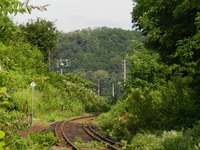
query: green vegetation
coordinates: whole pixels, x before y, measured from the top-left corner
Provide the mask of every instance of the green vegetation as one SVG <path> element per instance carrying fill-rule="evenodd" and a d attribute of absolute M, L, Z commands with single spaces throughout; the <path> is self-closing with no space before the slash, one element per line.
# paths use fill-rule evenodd
<path fill-rule="evenodd" d="M 46 150 L 50 149 L 53 144 L 59 141 L 59 139 L 55 137 L 53 133 L 51 132 L 44 132 L 40 133 L 38 132 L 34 132 L 25 137 L 22 137 L 16 134 L 12 135 L 12 141 L 10 138 L 10 141 L 7 141 L 7 148 L 15 150 L 16 149 L 33 149 L 42 150 Z"/>
<path fill-rule="evenodd" d="M 25 40 L 29 42 L 32 46 L 36 46 L 42 53 L 45 61 L 49 63 L 49 68 L 51 65 L 51 55 L 56 52 L 54 52 L 56 48 L 56 44 L 58 32 L 53 22 L 47 21 L 43 19 L 37 18 L 37 20 L 32 20 L 24 25 L 20 25 L 19 27 L 25 36 Z"/>
<path fill-rule="evenodd" d="M 104 130 L 104 134 L 111 136 L 122 141 L 123 145 L 128 145 L 127 149 L 172 149 L 191 150 L 200 149 L 200 140 L 199 136 L 200 132 L 200 113 L 199 109 L 200 105 L 200 70 L 200 55 L 199 51 L 200 47 L 200 6 L 197 0 L 164 1 L 160 0 L 151 0 L 149 1 L 137 0 L 137 5 L 134 7 L 132 17 L 134 25 L 140 31 L 125 31 L 121 29 L 110 29 L 105 27 L 94 29 L 86 29 L 69 33 L 58 33 L 53 23 L 42 19 L 33 20 L 25 25 L 16 26 L 9 17 L 9 14 L 23 13 L 31 11 L 31 6 L 27 6 L 15 0 L 1 0 L 0 6 L 0 54 L 0 148 L 15 149 L 48 149 L 52 144 L 58 140 L 50 133 L 36 133 L 23 137 L 19 136 L 18 130 L 26 127 L 28 125 L 17 121 L 24 115 L 31 112 L 32 108 L 32 90 L 30 84 L 33 80 L 36 84 L 34 91 L 34 105 L 33 124 L 43 124 L 69 117 L 81 115 L 85 113 L 102 113 L 98 119 L 100 128 Z M 121 67 L 121 63 L 125 58 L 128 62 L 128 74 L 125 84 L 116 85 L 116 91 L 115 104 L 111 99 L 111 93 L 109 88 L 112 84 L 123 83 L 123 71 Z M 71 67 L 63 68 L 63 76 L 54 70 L 58 70 L 55 63 L 60 59 L 70 59 Z M 40 38 L 37 37 L 38 33 L 35 31 L 40 31 Z M 97 143 L 89 143 L 90 147 Z M 101 95 L 106 97 L 100 97 L 97 93 Z"/>
<path fill-rule="evenodd" d="M 120 95 L 123 88 L 124 76 L 123 63 L 122 63 L 125 58 L 127 54 L 132 54 L 134 50 L 131 44 L 131 40 L 143 41 L 145 37 L 142 37 L 140 32 L 136 31 L 128 31 L 116 28 L 112 29 L 106 27 L 97 28 L 93 29 L 89 28 L 68 33 L 60 33 L 58 36 L 58 54 L 56 57 L 57 60 L 62 59 L 67 59 L 71 61 L 71 65 L 63 68 L 63 73 L 72 72 L 90 80 L 95 84 L 94 88 L 97 93 L 110 99 L 111 100 L 116 100 Z M 112 97 L 112 83 L 115 87 L 115 98 Z M 127 65 L 127 73 L 130 68 L 128 63 Z M 54 69 L 58 71 L 60 69 L 55 66 Z"/>
<path fill-rule="evenodd" d="M 161 133 L 154 133 L 154 134 L 146 132 L 142 133 L 143 134 L 139 133 L 135 135 L 131 142 L 130 149 L 143 149 L 145 150 L 150 149 L 169 150 L 167 149 L 174 150 L 180 149 L 183 150 L 196 150 L 200 148 L 199 139 L 199 133 L 200 125 L 198 122 L 192 129 L 188 129 L 186 132 L 180 131 L 170 130 L 172 131 L 164 131 Z"/>
<path fill-rule="evenodd" d="M 136 41 L 132 41 L 135 48 L 134 54 L 126 56 L 132 66 L 130 73 L 125 86 L 124 94 L 113 108 L 107 113 L 101 115 L 99 119 L 101 128 L 106 130 L 105 134 L 109 134 L 130 144 L 130 149 L 191 149 L 199 149 L 200 140 L 198 135 L 199 133 L 200 106 L 199 99 L 199 78 L 200 58 L 199 60 L 200 38 L 199 30 L 200 4 L 195 0 L 189 1 L 185 0 L 177 1 L 162 1 L 158 0 L 146 1 L 136 1 L 137 5 L 133 10 L 133 20 L 134 24 L 148 39 L 143 43 Z M 109 122 L 113 119 L 113 123 Z"/>
<path fill-rule="evenodd" d="M 5 146 L 5 142 L 3 141 L 2 140 L 5 136 L 5 132 L 1 131 L 0 132 L 0 141 L 1 141 L 0 144 L 0 149 L 1 149 Z"/>
<path fill-rule="evenodd" d="M 57 31 L 53 23 L 42 19 L 33 20 L 25 25 L 21 25 L 18 27 L 10 20 L 8 14 L 30 11 L 29 6 L 25 6 L 17 1 L 10 1 L 4 0 L 0 2 L 0 8 L 6 5 L 8 9 L 1 9 L 1 24 L 0 29 L 1 38 L 0 43 L 0 115 L 0 147 L 3 147 L 7 149 L 49 149 L 57 140 L 52 133 L 36 133 L 23 137 L 19 136 L 17 130 L 26 128 L 30 121 L 26 123 L 27 117 L 33 110 L 33 125 L 40 124 L 47 124 L 53 121 L 80 115 L 87 113 L 101 113 L 110 109 L 110 103 L 106 98 L 98 96 L 92 89 L 93 83 L 90 81 L 72 73 L 61 75 L 55 72 L 51 72 L 49 62 L 50 61 L 49 52 L 55 53 L 56 47 Z M 32 108 L 32 88 L 29 84 L 34 81 L 36 83 L 36 87 L 34 89 L 34 102 Z M 35 37 L 38 33 L 34 32 L 39 30 L 42 34 L 40 38 Z"/>
<path fill-rule="evenodd" d="M 102 143 L 95 141 L 90 141 L 86 143 L 82 141 L 82 139 L 78 137 L 76 137 L 76 139 L 74 143 L 75 146 L 80 149 L 83 148 L 93 148 L 104 149 L 105 145 Z"/>

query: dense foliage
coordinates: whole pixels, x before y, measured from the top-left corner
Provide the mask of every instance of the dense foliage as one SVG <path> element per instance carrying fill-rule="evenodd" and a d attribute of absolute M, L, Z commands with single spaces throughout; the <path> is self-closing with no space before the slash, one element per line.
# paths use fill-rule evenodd
<path fill-rule="evenodd" d="M 46 63 L 48 51 L 55 50 L 56 44 L 57 31 L 54 25 L 54 23 L 43 20 L 32 21 L 26 25 L 21 25 L 18 27 L 13 23 L 8 14 L 15 14 L 19 12 L 26 12 L 30 7 L 23 4 L 16 0 L 10 1 L 4 0 L 0 2 L 0 38 L 0 107 L 0 149 L 4 148 L 9 149 L 44 149 L 44 147 L 48 149 L 57 140 L 52 133 L 46 133 L 42 134 L 36 133 L 27 137 L 20 137 L 17 131 L 29 125 L 23 120 L 24 116 L 29 115 L 34 107 L 33 120 L 33 125 L 36 124 L 48 123 L 56 120 L 84 114 L 85 113 L 99 113 L 103 111 L 108 111 L 110 107 L 109 101 L 106 99 L 95 94 L 92 89 L 93 84 L 89 81 L 71 73 L 63 75 L 55 72 L 50 72 L 47 64 Z M 32 89 L 30 84 L 33 80 L 36 84 L 34 91 L 34 102 L 33 104 Z M 35 31 L 40 31 L 44 37 L 33 39 L 39 33 Z M 46 29 L 51 29 L 48 33 Z M 30 39 L 28 39 L 27 34 L 29 34 Z M 31 41 L 34 39 L 36 43 Z M 44 46 L 40 44 L 45 43 Z"/>
<path fill-rule="evenodd" d="M 123 72 L 122 63 L 125 58 L 126 54 L 133 54 L 133 49 L 130 44 L 133 39 L 140 41 L 144 40 L 139 31 L 129 31 L 121 29 L 116 29 L 118 28 L 113 29 L 105 27 L 101 28 L 91 29 L 91 28 L 80 30 L 82 31 L 76 31 L 68 33 L 60 33 L 58 39 L 58 53 L 57 60 L 61 59 L 63 60 L 68 59 L 72 63 L 68 66 L 62 68 L 64 73 L 71 72 L 78 74 L 91 80 L 96 84 L 100 83 L 100 94 L 103 96 L 112 97 L 112 84 L 115 84 L 115 94 L 118 95 L 122 85 L 119 85 L 120 82 L 123 83 Z M 59 70 L 59 67 L 54 69 Z M 97 85 L 96 87 L 95 87 L 97 92 Z"/>
<path fill-rule="evenodd" d="M 149 90 L 155 90 L 159 93 L 160 104 L 156 108 L 160 107 L 162 103 L 164 104 L 163 108 L 168 109 L 157 111 L 164 114 L 158 118 L 165 118 L 169 121 L 163 124 L 168 124 L 169 128 L 173 128 L 179 126 L 191 126 L 200 116 L 198 109 L 199 105 L 199 83 L 199 66 L 199 51 L 200 45 L 199 18 L 200 4 L 195 0 L 189 1 L 185 0 L 166 2 L 158 0 L 159 1 L 150 1 L 146 2 L 146 6 L 143 5 L 144 1 L 139 1 L 135 8 L 133 10 L 133 20 L 137 22 L 140 27 L 142 27 L 144 33 L 150 37 L 149 46 L 151 46 L 153 50 L 159 53 L 160 57 L 160 64 L 157 59 L 158 64 L 156 70 L 152 68 L 152 65 L 147 67 L 152 72 L 148 72 L 145 74 L 154 78 L 141 78 L 149 84 L 153 83 L 154 88 Z M 133 78 L 129 81 L 133 81 L 137 79 L 138 75 L 135 74 L 133 69 L 132 74 Z M 154 79 L 155 77 L 164 80 L 161 82 Z M 133 66 L 137 65 L 132 58 Z M 151 86 L 144 86 L 142 90 Z M 150 100 L 151 104 L 156 100 Z M 163 68 L 161 64 L 165 64 Z M 129 84 L 132 88 L 134 86 Z M 142 56 L 142 58 L 147 59 Z"/>
<path fill-rule="evenodd" d="M 47 21 L 44 19 L 37 18 L 37 20 L 32 20 L 24 25 L 20 25 L 19 28 L 21 29 L 25 36 L 27 41 L 33 46 L 36 46 L 42 53 L 45 61 L 48 62 L 50 68 L 51 54 L 53 54 L 56 49 L 56 44 L 58 33 L 58 32 L 53 22 Z"/>
<path fill-rule="evenodd" d="M 14 0 L 1 0 L 0 5 L 0 98 L 0 148 L 4 147 L 8 149 L 38 149 L 49 148 L 54 141 L 58 140 L 50 133 L 40 134 L 36 133 L 25 138 L 19 136 L 16 132 L 19 128 L 23 128 L 18 120 L 23 116 L 26 111 L 30 112 L 32 108 L 30 104 L 32 99 L 30 84 L 33 80 L 36 84 L 34 96 L 34 118 L 33 123 L 36 123 L 37 119 L 49 122 L 63 118 L 80 115 L 86 112 L 91 113 L 108 112 L 103 114 L 99 118 L 99 125 L 108 135 L 116 138 L 122 140 L 123 144 L 129 144 L 128 149 L 173 149 L 171 150 L 181 149 L 185 150 L 192 149 L 199 149 L 200 113 L 199 109 L 200 105 L 200 61 L 199 57 L 200 41 L 200 5 L 198 0 L 175 0 L 171 1 L 155 0 L 136 0 L 137 3 L 133 10 L 132 16 L 134 25 L 147 37 L 145 38 L 137 31 L 125 31 L 121 29 L 98 28 L 59 34 L 58 43 L 58 53 L 57 60 L 70 59 L 71 65 L 66 68 L 62 65 L 58 64 L 59 69 L 63 69 L 65 75 L 55 72 L 50 72 L 46 64 L 48 52 L 55 49 L 55 39 L 57 35 L 57 31 L 53 23 L 43 20 L 32 21 L 26 25 L 21 25 L 20 28 L 14 25 L 8 14 L 24 13 L 27 9 L 32 8 Z M 93 88 L 95 82 L 102 88 L 117 82 L 122 82 L 123 76 L 122 74 L 121 63 L 126 57 L 129 63 L 129 74 L 126 80 L 123 94 L 114 106 L 107 112 L 110 108 L 110 104 L 108 100 L 95 94 Z M 44 37 L 53 37 L 51 41 L 45 41 L 46 38 L 36 38 L 36 43 L 31 42 L 38 33 L 31 29 L 33 27 L 46 33 Z M 100 93 L 107 96 L 108 90 L 104 90 Z M 27 33 L 34 35 L 29 40 L 27 36 Z M 50 32 L 45 32 L 47 27 L 51 27 Z M 55 62 L 54 69 L 58 69 Z M 87 77 L 90 81 L 81 77 Z M 46 45 L 39 45 L 44 42 Z"/>
<path fill-rule="evenodd" d="M 200 85 L 200 76 L 199 72 L 200 64 L 199 54 L 200 44 L 200 28 L 199 23 L 200 13 L 200 3 L 196 0 L 189 1 L 187 0 L 172 1 L 152 0 L 148 1 L 144 0 L 137 0 L 132 14 L 134 24 L 148 39 L 144 44 L 132 41 L 135 48 L 134 54 L 127 57 L 132 66 L 130 71 L 130 75 L 127 80 L 124 95 L 121 99 L 112 109 L 109 113 L 104 114 L 100 117 L 102 129 L 107 129 L 109 134 L 116 136 L 116 138 L 123 139 L 131 143 L 131 149 L 199 149 L 199 136 L 190 134 L 195 132 L 199 134 L 199 123 L 197 123 L 200 118 L 200 97 L 199 93 Z M 159 129 L 162 132 L 154 132 Z M 113 119 L 113 123 L 109 122 Z M 171 132 L 166 132 L 171 130 Z"/>
<path fill-rule="evenodd" d="M 133 149 L 142 149 L 146 150 L 148 149 L 152 149 L 167 150 L 165 149 L 175 150 L 179 149 L 184 150 L 193 150 L 198 149 L 200 148 L 199 139 L 199 134 L 200 124 L 198 123 L 191 129 L 189 129 L 185 132 L 178 131 L 172 130 L 168 132 L 166 131 L 164 131 L 158 134 L 159 133 L 153 133 L 155 134 L 149 133 L 147 133 L 143 134 L 139 133 L 133 138 L 130 146 L 130 150 Z"/>

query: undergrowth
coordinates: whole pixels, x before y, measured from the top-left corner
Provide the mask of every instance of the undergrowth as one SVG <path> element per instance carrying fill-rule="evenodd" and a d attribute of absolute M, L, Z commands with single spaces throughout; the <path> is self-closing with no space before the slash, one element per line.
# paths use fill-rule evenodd
<path fill-rule="evenodd" d="M 199 138 L 200 132 L 200 121 L 195 125 L 194 124 L 193 128 L 190 128 L 185 131 L 177 131 L 173 130 L 169 131 L 164 131 L 160 134 L 158 135 L 151 133 L 146 133 L 148 132 L 143 133 L 139 133 L 134 136 L 131 142 L 130 147 L 131 150 L 133 149 L 138 150 L 199 150 L 200 148 L 200 136 Z"/>
<path fill-rule="evenodd" d="M 96 148 L 104 150 L 103 149 L 105 148 L 104 144 L 96 141 L 90 141 L 85 143 L 85 141 L 84 143 L 80 137 L 76 137 L 75 140 L 74 144 L 77 148 L 81 149 L 82 148 Z"/>
<path fill-rule="evenodd" d="M 13 134 L 12 135 L 12 140 L 8 141 L 6 141 L 7 145 L 6 144 L 6 149 L 10 149 L 15 150 L 22 149 L 26 150 L 26 149 L 43 150 L 49 150 L 52 145 L 59 141 L 60 140 L 56 137 L 54 135 L 52 132 L 35 132 L 28 135 L 29 136 L 23 137 L 19 136 L 17 133 Z M 9 140 L 8 138 L 7 140 Z"/>

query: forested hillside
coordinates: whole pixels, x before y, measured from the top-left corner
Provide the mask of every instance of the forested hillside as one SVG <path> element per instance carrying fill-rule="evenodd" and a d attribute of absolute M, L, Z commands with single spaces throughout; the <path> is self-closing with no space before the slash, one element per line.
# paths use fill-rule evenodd
<path fill-rule="evenodd" d="M 128 31 L 120 29 L 114 28 L 116 29 L 112 29 L 105 27 L 93 29 L 89 28 L 68 33 L 60 33 L 58 37 L 58 53 L 57 60 L 64 59 L 63 63 L 67 58 L 70 62 L 70 66 L 63 67 L 63 73 L 72 72 L 80 75 L 84 77 L 89 79 L 95 83 L 97 89 L 98 79 L 100 82 L 100 94 L 103 96 L 111 97 L 112 93 L 112 84 L 115 84 L 115 93 L 119 93 L 120 87 L 123 82 L 124 78 L 123 60 L 125 60 L 127 55 L 133 54 L 134 49 L 133 48 L 131 41 L 134 40 L 140 41 L 144 40 L 140 32 L 136 31 Z M 58 71 L 61 68 L 53 68 Z M 127 69 L 131 69 L 128 66 Z"/>

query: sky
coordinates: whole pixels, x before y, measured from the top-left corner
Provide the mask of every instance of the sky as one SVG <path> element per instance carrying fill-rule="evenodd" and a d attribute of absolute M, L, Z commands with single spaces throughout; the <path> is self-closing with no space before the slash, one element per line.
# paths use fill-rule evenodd
<path fill-rule="evenodd" d="M 127 30 L 131 30 L 132 28 L 131 17 L 131 13 L 133 8 L 133 4 L 132 0 L 30 0 L 29 5 L 39 6 L 43 6 L 47 4 L 51 4 L 47 7 L 47 11 L 42 12 L 38 10 L 34 9 L 31 14 L 19 14 L 13 17 L 14 22 L 18 24 L 25 23 L 32 19 L 37 19 L 37 17 L 50 21 L 55 22 L 55 27 L 56 25 L 57 30 L 64 32 L 71 32 L 77 30 L 81 30 L 89 27 L 92 28 L 102 27 L 117 28 L 121 28 Z M 19 1 L 24 2 L 27 0 L 20 0 Z"/>

